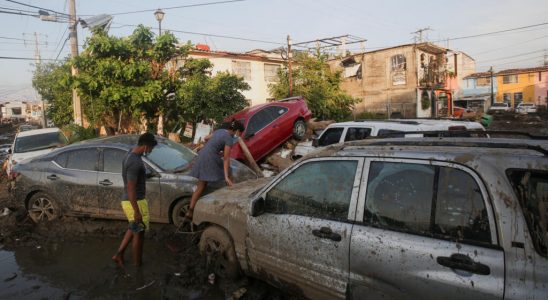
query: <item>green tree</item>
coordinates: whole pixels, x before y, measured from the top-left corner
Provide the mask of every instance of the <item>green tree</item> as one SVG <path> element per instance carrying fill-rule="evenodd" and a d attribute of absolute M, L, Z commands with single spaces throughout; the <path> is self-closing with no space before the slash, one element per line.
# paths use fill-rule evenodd
<path fill-rule="evenodd" d="M 52 120 L 56 126 L 63 126 L 69 124 L 73 121 L 72 92 L 71 85 L 71 69 L 68 62 L 60 62 L 58 63 L 45 63 L 36 65 L 32 82 L 33 86 L 36 90 L 47 103 L 48 108 L 46 112 L 48 118 Z"/>
<path fill-rule="evenodd" d="M 295 66 L 293 69 L 293 95 L 298 95 L 302 96 L 306 99 L 308 107 L 316 118 L 324 120 L 327 119 L 342 120 L 347 118 L 351 115 L 354 105 L 358 100 L 353 98 L 340 89 L 340 85 L 343 79 L 340 71 L 332 71 L 326 61 L 328 56 L 322 55 L 311 56 L 303 53 L 297 53 L 294 58 Z M 269 86 L 271 92 L 275 98 L 279 99 L 284 98 L 289 96 L 289 82 L 287 69 L 281 69 L 278 74 L 278 83 Z"/>

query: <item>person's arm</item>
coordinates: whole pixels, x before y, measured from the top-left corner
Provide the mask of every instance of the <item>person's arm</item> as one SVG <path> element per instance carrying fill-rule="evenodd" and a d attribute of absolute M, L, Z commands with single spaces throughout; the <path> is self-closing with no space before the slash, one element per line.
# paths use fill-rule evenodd
<path fill-rule="evenodd" d="M 227 184 L 227 185 L 232 186 L 233 184 L 232 180 L 230 178 L 230 158 L 231 146 L 225 145 L 224 150 L 224 157 L 223 161 L 225 180 Z"/>
<path fill-rule="evenodd" d="M 206 142 L 211 139 L 211 138 L 213 134 L 214 133 L 210 134 L 205 137 L 204 138 L 204 142 Z"/>

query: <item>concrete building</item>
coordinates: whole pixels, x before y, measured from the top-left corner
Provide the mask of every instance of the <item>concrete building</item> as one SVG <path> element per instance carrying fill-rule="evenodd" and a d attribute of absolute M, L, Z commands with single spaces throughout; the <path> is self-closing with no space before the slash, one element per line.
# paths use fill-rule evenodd
<path fill-rule="evenodd" d="M 497 95 L 497 81 L 495 75 L 488 72 L 481 72 L 479 73 L 474 73 L 464 77 L 464 83 L 462 86 L 460 97 L 455 102 L 456 106 L 464 107 L 481 108 L 486 112 L 491 105 L 491 90 L 493 90 L 493 95 Z"/>
<path fill-rule="evenodd" d="M 546 90 L 546 77 L 548 70 L 548 66 L 543 67 L 502 70 L 496 73 L 497 87 L 496 101 L 509 103 L 511 107 L 516 107 L 520 102 L 533 103 L 538 103 L 540 98 L 540 102 L 542 102 L 542 95 L 548 96 Z"/>
<path fill-rule="evenodd" d="M 19 122 L 28 122 L 35 123 L 39 124 L 42 120 L 43 113 L 41 104 L 37 103 L 22 101 L 12 101 L 10 102 L 4 102 L 1 107 L 2 120 L 6 121 L 7 120 Z"/>
<path fill-rule="evenodd" d="M 446 85 L 446 89 L 451 93 L 453 100 L 462 100 L 463 96 L 464 96 L 463 92 L 467 85 L 467 81 L 466 77 L 476 72 L 476 64 L 474 59 L 465 53 L 460 51 L 456 51 L 448 50 L 446 57 L 446 66 L 447 72 Z"/>
<path fill-rule="evenodd" d="M 210 51 L 206 45 L 197 45 L 196 49 L 190 51 L 189 57 L 198 59 L 203 58 L 209 59 L 213 65 L 212 75 L 222 72 L 229 72 L 243 77 L 246 82 L 250 85 L 251 89 L 247 91 L 243 91 L 243 95 L 250 101 L 251 105 L 261 104 L 273 99 L 269 91 L 269 85 L 277 82 L 277 75 L 278 71 L 283 65 L 284 61 L 279 52 L 273 51 L 267 51 L 259 49 L 244 53 L 238 53 L 215 51 Z"/>
<path fill-rule="evenodd" d="M 422 43 L 418 44 L 409 44 L 357 54 L 329 61 L 331 68 L 342 71 L 345 78 L 341 88 L 350 95 L 361 100 L 356 107 L 357 112 L 367 111 L 371 112 L 386 113 L 393 116 L 412 117 L 429 117 L 437 115 L 442 103 L 447 103 L 448 94 L 452 92 L 446 88 L 446 49 L 430 43 Z"/>
<path fill-rule="evenodd" d="M 538 81 L 536 85 L 535 83 L 535 87 L 534 98 L 537 105 L 548 105 L 548 70 L 546 70 L 538 72 Z"/>

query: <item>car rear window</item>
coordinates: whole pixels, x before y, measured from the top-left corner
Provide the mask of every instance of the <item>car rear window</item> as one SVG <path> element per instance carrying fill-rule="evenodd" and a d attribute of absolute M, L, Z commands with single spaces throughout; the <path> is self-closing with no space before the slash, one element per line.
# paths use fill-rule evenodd
<path fill-rule="evenodd" d="M 535 248 L 538 253 L 543 256 L 548 256 L 548 192 L 548 172 L 537 170 L 512 170 L 507 170 L 507 175 L 510 181 L 518 199 L 524 215 Z"/>
<path fill-rule="evenodd" d="M 60 132 L 51 132 L 40 134 L 21 137 L 16 137 L 14 151 L 16 153 L 21 153 L 41 150 L 49 148 L 57 147 L 65 145 L 67 141 L 64 135 Z"/>

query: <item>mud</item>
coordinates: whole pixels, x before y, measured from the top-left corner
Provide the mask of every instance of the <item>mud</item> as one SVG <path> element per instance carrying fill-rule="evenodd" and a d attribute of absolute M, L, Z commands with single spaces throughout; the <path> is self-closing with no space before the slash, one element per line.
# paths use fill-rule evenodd
<path fill-rule="evenodd" d="M 131 248 L 126 253 L 126 268 L 119 268 L 111 260 L 127 227 L 127 222 L 113 220 L 85 219 L 66 217 L 44 224 L 35 224 L 29 218 L 24 208 L 10 197 L 6 176 L 2 174 L 0 178 L 0 215 L 5 207 L 10 208 L 10 214 L 0 217 L 0 299 L 14 298 L 19 299 L 215 299 L 290 299 L 293 298 L 255 279 L 243 278 L 232 282 L 215 279 L 213 285 L 208 282 L 209 273 L 197 247 L 199 235 L 188 233 L 176 233 L 176 227 L 168 224 L 153 224 L 145 236 L 143 266 L 139 268 L 131 266 Z"/>

